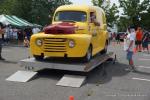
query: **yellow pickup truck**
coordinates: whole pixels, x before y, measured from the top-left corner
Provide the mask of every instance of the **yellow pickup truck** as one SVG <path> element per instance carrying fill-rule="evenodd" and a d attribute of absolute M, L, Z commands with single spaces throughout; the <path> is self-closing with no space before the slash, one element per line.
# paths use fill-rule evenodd
<path fill-rule="evenodd" d="M 52 24 L 44 28 L 44 31 L 40 33 L 32 35 L 31 37 L 30 44 L 31 52 L 35 59 L 40 60 L 44 58 L 45 57 L 58 57 L 77 58 L 82 58 L 84 62 L 85 61 L 90 61 L 91 58 L 95 55 L 99 53 L 105 53 L 107 52 L 108 40 L 108 35 L 106 21 L 105 13 L 102 8 L 96 7 L 96 6 L 76 5 L 65 5 L 57 8 L 55 12 L 52 20 Z"/>

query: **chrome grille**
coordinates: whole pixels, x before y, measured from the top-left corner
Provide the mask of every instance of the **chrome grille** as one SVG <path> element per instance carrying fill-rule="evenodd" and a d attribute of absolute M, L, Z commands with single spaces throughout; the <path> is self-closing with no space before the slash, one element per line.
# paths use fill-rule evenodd
<path fill-rule="evenodd" d="M 66 45 L 67 39 L 63 38 L 45 38 L 44 41 L 44 45 L 43 49 L 44 47 L 44 52 L 66 52 Z"/>

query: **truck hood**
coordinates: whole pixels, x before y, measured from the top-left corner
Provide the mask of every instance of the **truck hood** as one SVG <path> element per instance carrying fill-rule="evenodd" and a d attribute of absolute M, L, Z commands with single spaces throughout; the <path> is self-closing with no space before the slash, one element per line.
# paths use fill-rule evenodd
<path fill-rule="evenodd" d="M 44 28 L 45 35 L 46 34 L 74 34 L 75 32 L 75 30 L 76 28 L 74 23 L 66 22 L 62 22 L 60 23 L 52 24 Z"/>

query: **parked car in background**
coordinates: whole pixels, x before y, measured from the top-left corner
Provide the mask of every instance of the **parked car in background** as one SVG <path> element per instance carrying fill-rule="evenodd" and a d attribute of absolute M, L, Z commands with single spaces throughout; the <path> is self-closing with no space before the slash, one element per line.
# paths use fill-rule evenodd
<path fill-rule="evenodd" d="M 119 36 L 119 40 L 122 41 L 123 41 L 125 36 L 126 32 L 119 32 L 117 33 Z"/>

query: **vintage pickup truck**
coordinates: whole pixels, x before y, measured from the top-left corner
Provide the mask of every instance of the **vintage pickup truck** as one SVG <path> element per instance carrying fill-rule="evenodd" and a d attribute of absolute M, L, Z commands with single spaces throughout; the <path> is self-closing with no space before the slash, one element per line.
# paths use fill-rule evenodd
<path fill-rule="evenodd" d="M 99 53 L 105 53 L 107 52 L 108 40 L 108 35 L 106 21 L 105 13 L 102 8 L 100 8 L 95 6 L 77 5 L 65 5 L 57 8 L 55 12 L 52 20 L 52 24 L 44 28 L 44 31 L 37 34 L 35 34 L 31 36 L 30 45 L 32 55 L 38 60 L 42 59 L 45 57 L 57 57 L 78 58 L 82 58 L 82 60 L 87 62 L 90 61 L 93 56 Z"/>

